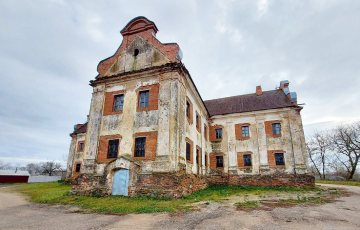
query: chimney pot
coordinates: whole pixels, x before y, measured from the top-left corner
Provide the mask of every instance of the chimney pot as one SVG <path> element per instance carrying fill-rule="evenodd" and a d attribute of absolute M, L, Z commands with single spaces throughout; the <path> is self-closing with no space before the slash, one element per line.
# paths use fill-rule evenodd
<path fill-rule="evenodd" d="M 256 87 L 256 95 L 262 95 L 263 94 L 261 86 L 262 85 Z"/>

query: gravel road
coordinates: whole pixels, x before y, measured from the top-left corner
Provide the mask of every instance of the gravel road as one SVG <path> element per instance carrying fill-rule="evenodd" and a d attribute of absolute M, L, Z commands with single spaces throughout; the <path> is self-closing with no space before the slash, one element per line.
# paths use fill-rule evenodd
<path fill-rule="evenodd" d="M 98 214 L 86 214 L 76 213 L 77 208 L 75 207 L 60 205 L 48 205 L 31 203 L 27 202 L 25 198 L 18 194 L 14 193 L 8 193 L 6 188 L 0 186 L 0 229 L 9 229 L 13 230 L 18 229 L 49 229 L 53 230 L 62 229 L 108 229 L 155 229 L 159 230 L 166 229 L 214 229 L 218 230 L 223 229 L 312 229 L 336 230 L 345 229 L 360 229 L 360 187 L 356 187 L 339 185 L 323 185 L 321 186 L 344 188 L 353 192 L 353 195 L 339 198 L 337 202 L 314 206 L 298 206 L 285 208 L 279 207 L 269 211 L 264 210 L 242 211 L 237 211 L 233 208 L 216 202 L 212 202 L 200 211 L 190 213 L 182 215 L 170 215 L 165 213 L 157 214 L 104 215 Z"/>

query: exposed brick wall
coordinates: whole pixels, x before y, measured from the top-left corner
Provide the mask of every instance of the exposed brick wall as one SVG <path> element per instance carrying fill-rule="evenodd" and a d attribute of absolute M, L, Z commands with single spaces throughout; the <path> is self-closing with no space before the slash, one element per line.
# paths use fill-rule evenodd
<path fill-rule="evenodd" d="M 242 123 L 240 124 L 235 124 L 235 135 L 237 140 L 243 140 L 251 138 L 249 137 L 251 136 L 245 137 L 243 137 L 242 134 L 242 126 L 250 126 L 250 124 L 248 123 Z M 249 131 L 250 133 L 250 128 Z"/>
<path fill-rule="evenodd" d="M 189 163 L 193 163 L 193 141 L 192 141 L 188 138 L 186 136 L 185 141 L 189 143 L 190 143 L 190 162 L 189 160 L 185 160 Z M 186 147 L 185 150 L 186 152 Z M 186 154 L 185 157 L 186 159 Z"/>
<path fill-rule="evenodd" d="M 85 142 L 86 141 L 79 141 L 77 144 L 77 152 L 83 152 L 85 148 Z M 83 148 L 81 151 L 80 147 L 80 143 L 83 143 L 84 145 L 83 144 Z"/>
<path fill-rule="evenodd" d="M 196 119 L 197 117 L 196 124 L 196 128 L 199 133 L 201 133 L 201 117 L 197 111 L 196 112 Z"/>
<path fill-rule="evenodd" d="M 223 166 L 225 166 L 225 162 L 224 155 L 223 153 L 211 153 L 210 156 L 210 169 L 221 169 L 225 167 L 216 167 L 216 156 L 223 156 Z"/>
<path fill-rule="evenodd" d="M 186 102 L 189 103 L 190 107 L 189 117 L 188 115 L 187 117 L 187 113 L 186 115 L 187 119 L 190 124 L 193 124 L 193 106 L 191 101 L 187 96 L 186 98 Z M 186 108 L 187 110 L 187 106 L 186 104 Z M 185 112 L 186 114 L 186 109 Z"/>
<path fill-rule="evenodd" d="M 268 163 L 270 168 L 285 168 L 286 166 L 285 156 L 285 152 L 282 150 L 269 150 L 267 151 L 268 157 Z M 284 153 L 284 159 L 285 165 L 276 165 L 275 157 L 275 153 Z"/>
<path fill-rule="evenodd" d="M 224 129 L 222 125 L 213 125 L 215 126 L 210 126 L 209 135 L 210 141 L 220 141 L 223 139 L 221 138 L 216 138 L 216 136 L 215 129 L 220 128 L 222 128 L 222 133 L 224 136 Z"/>
<path fill-rule="evenodd" d="M 281 120 L 274 120 L 272 121 L 265 121 L 264 124 L 265 122 L 265 127 L 266 137 L 281 137 L 281 133 L 279 134 L 273 134 L 272 124 L 275 123 L 280 123 L 281 125 Z M 281 131 L 282 133 L 282 130 Z"/>
<path fill-rule="evenodd" d="M 133 136 L 136 138 L 137 137 L 146 137 L 145 146 L 145 157 L 135 157 L 135 141 L 134 139 L 133 154 L 133 158 L 136 160 L 153 160 L 156 158 L 157 140 L 157 132 L 140 132 L 142 133 L 137 133 Z"/>
<path fill-rule="evenodd" d="M 120 151 L 120 147 L 121 135 L 109 135 L 105 136 L 102 136 L 100 137 L 98 154 L 97 161 L 98 162 L 109 162 L 115 159 L 117 158 L 107 158 L 109 144 L 109 140 L 114 139 L 119 139 L 119 144 L 118 151 Z"/>
<path fill-rule="evenodd" d="M 207 142 L 208 139 L 208 128 L 206 124 L 204 124 L 204 137 Z"/>
<path fill-rule="evenodd" d="M 153 84 L 155 85 L 144 86 L 139 88 L 137 94 L 138 94 L 137 107 L 137 111 L 143 111 L 156 110 L 158 109 L 159 91 L 159 84 Z M 144 108 L 140 108 L 139 106 L 140 96 L 140 92 L 145 90 L 149 90 L 149 106 Z"/>
<path fill-rule="evenodd" d="M 106 92 L 105 96 L 105 100 L 103 116 L 118 114 L 120 114 L 124 111 L 113 111 L 114 109 L 114 101 L 115 95 L 117 95 L 124 94 L 125 97 L 125 91 L 126 90 L 120 90 L 122 91 Z"/>
<path fill-rule="evenodd" d="M 244 164 L 244 160 L 243 155 L 246 154 L 251 154 L 251 161 L 253 165 L 253 157 L 252 152 L 248 151 L 246 152 L 238 152 L 237 155 L 238 163 L 238 167 L 241 168 L 247 169 L 248 168 L 252 168 L 252 166 L 245 166 Z"/>
<path fill-rule="evenodd" d="M 76 178 L 80 173 L 81 172 L 81 168 L 82 162 L 80 161 L 78 161 L 74 163 L 73 169 L 73 173 L 72 178 Z M 79 164 L 80 164 L 80 172 L 76 172 L 76 165 Z"/>
<path fill-rule="evenodd" d="M 226 185 L 249 186 L 272 187 L 315 187 L 315 179 L 313 175 L 305 174 L 297 174 L 277 173 L 269 175 L 229 175 L 222 173 L 218 173 L 220 174 L 215 174 L 208 176 L 208 186 L 217 185 Z"/>
<path fill-rule="evenodd" d="M 151 195 L 173 197 L 178 198 L 184 195 L 188 195 L 199 190 L 207 188 L 207 181 L 205 176 L 189 174 L 186 174 L 182 172 L 176 173 L 154 173 L 150 175 L 140 175 L 137 183 L 133 187 L 129 188 L 129 193 L 133 196 Z"/>

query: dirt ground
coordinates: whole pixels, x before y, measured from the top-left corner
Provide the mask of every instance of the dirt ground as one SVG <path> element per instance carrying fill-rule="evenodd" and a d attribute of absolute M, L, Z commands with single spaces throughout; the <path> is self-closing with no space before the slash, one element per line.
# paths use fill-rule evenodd
<path fill-rule="evenodd" d="M 348 189 L 353 195 L 338 198 L 336 202 L 328 203 L 320 205 L 301 205 L 282 207 L 277 207 L 270 210 L 258 210 L 242 211 L 236 210 L 234 206 L 223 203 L 213 202 L 198 211 L 180 215 L 176 215 L 163 213 L 159 214 L 140 214 L 118 215 L 87 214 L 75 213 L 78 208 L 69 206 L 59 205 L 48 205 L 31 203 L 27 202 L 25 198 L 18 194 L 12 193 L 8 193 L 7 187 L 0 187 L 0 229 L 50 229 L 52 230 L 63 229 L 155 229 L 159 230 L 166 229 L 243 229 L 323 229 L 329 230 L 334 229 L 338 230 L 343 229 L 360 229 L 360 187 L 337 185 L 320 185 L 322 186 Z"/>

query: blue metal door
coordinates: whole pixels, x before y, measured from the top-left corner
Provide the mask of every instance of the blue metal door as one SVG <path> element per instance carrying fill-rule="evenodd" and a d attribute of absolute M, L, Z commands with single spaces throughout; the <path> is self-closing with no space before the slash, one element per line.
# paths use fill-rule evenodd
<path fill-rule="evenodd" d="M 128 196 L 129 175 L 129 170 L 123 169 L 116 171 L 114 174 L 113 180 L 112 195 L 119 195 Z"/>

